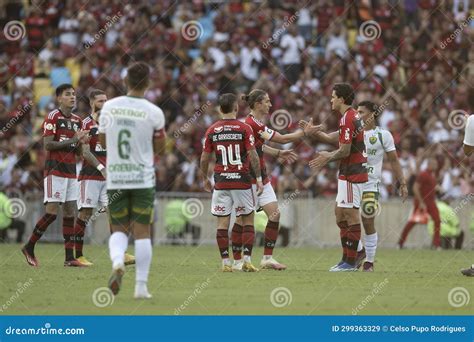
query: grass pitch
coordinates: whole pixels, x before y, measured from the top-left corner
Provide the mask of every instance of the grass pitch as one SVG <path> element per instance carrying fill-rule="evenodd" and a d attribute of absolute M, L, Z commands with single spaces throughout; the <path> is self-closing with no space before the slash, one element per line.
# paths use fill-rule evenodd
<path fill-rule="evenodd" d="M 217 248 L 208 246 L 194 247 L 155 247 L 149 284 L 149 289 L 154 299 L 138 301 L 133 299 L 134 279 L 134 266 L 128 267 L 119 295 L 112 299 L 101 287 L 106 287 L 111 267 L 106 246 L 85 246 L 85 255 L 96 264 L 89 268 L 63 268 L 63 246 L 40 243 L 35 250 L 42 267 L 35 269 L 27 265 L 18 245 L 0 245 L 0 315 L 60 315 L 64 314 L 81 315 L 244 315 L 252 314 L 265 315 L 420 315 L 465 315 L 474 313 L 474 278 L 463 277 L 458 271 L 474 262 L 474 251 L 378 250 L 374 273 L 353 272 L 349 273 L 330 273 L 327 269 L 340 259 L 340 249 L 320 249 L 310 248 L 291 249 L 276 248 L 275 257 L 289 267 L 286 271 L 263 271 L 256 273 L 220 273 L 220 260 Z M 255 265 L 259 264 L 263 249 L 255 248 L 253 259 Z"/>

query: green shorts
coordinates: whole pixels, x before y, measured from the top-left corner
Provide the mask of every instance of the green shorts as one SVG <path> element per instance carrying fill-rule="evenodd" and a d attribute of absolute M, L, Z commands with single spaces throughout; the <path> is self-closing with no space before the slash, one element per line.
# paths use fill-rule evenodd
<path fill-rule="evenodd" d="M 110 223 L 113 225 L 127 225 L 132 222 L 136 222 L 142 224 L 150 224 L 152 221 L 154 202 L 155 192 L 155 188 L 147 188 L 145 189 L 122 189 L 108 190 L 107 192 L 109 201 L 108 210 Z"/>
<path fill-rule="evenodd" d="M 377 216 L 379 213 L 379 209 L 380 209 L 378 200 L 379 196 L 379 192 L 363 192 L 361 204 L 361 209 L 362 213 L 361 213 L 363 217 L 370 218 Z"/>

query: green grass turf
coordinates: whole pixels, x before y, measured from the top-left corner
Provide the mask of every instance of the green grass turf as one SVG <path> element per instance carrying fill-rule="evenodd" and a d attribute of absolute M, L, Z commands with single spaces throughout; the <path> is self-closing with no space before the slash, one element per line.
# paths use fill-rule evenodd
<path fill-rule="evenodd" d="M 0 245 L 0 304 L 1 314 L 59 315 L 63 314 L 122 315 L 172 315 L 177 313 L 187 315 L 243 315 L 252 314 L 275 315 L 351 315 L 360 304 L 359 315 L 407 315 L 472 314 L 474 306 L 474 278 L 463 277 L 459 271 L 474 261 L 474 251 L 390 250 L 382 249 L 377 252 L 376 272 L 329 273 L 328 268 L 338 261 L 340 256 L 340 249 L 293 248 L 289 249 L 278 248 L 275 253 L 276 258 L 288 265 L 288 271 L 262 271 L 258 273 L 221 273 L 217 248 L 208 246 L 196 247 L 155 247 L 148 290 L 155 296 L 149 301 L 138 301 L 133 299 L 134 277 L 134 266 L 128 267 L 121 291 L 112 304 L 102 308 L 95 306 L 92 299 L 94 290 L 107 285 L 111 267 L 106 246 L 85 246 L 85 254 L 96 264 L 89 268 L 63 268 L 63 246 L 40 243 L 35 250 L 42 266 L 37 269 L 27 266 L 18 245 Z M 455 287 L 464 287 L 471 296 L 469 303 L 459 308 L 452 307 L 448 301 L 448 292 Z M 282 307 L 275 307 L 270 300 L 271 291 L 279 287 L 287 288 L 291 295 L 291 303 Z M 263 251 L 257 247 L 254 251 L 254 263 L 258 265 Z M 31 277 L 30 286 L 23 286 L 23 292 L 18 294 L 19 283 L 26 283 Z"/>

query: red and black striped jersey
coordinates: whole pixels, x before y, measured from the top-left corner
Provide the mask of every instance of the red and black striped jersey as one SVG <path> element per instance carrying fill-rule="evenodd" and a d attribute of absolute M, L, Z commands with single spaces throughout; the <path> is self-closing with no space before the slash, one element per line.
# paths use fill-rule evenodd
<path fill-rule="evenodd" d="M 95 121 L 91 115 L 89 115 L 83 120 L 82 125 L 82 130 L 89 131 L 90 140 L 89 145 L 91 153 L 96 157 L 101 164 L 106 165 L 106 150 L 103 148 L 98 140 L 98 122 Z M 105 179 L 99 171 L 85 160 L 84 160 L 78 179 L 81 180 L 92 180 L 105 181 Z"/>
<path fill-rule="evenodd" d="M 351 144 L 351 148 L 349 156 L 341 160 L 339 168 L 339 179 L 348 181 L 354 183 L 364 183 L 368 181 L 368 174 L 366 166 L 367 162 L 367 157 L 364 139 L 364 130 L 362 121 L 355 109 L 349 108 L 343 115 L 339 123 L 339 144 Z"/>
<path fill-rule="evenodd" d="M 52 136 L 54 137 L 53 141 L 62 141 L 73 138 L 76 132 L 80 130 L 82 124 L 82 120 L 79 116 L 72 114 L 68 117 L 64 116 L 62 112 L 58 109 L 55 109 L 46 116 L 43 125 L 43 137 Z M 67 178 L 76 178 L 76 159 L 75 155 L 77 144 L 72 144 L 60 150 L 48 151 L 47 150 L 44 173 L 44 177 L 51 175 Z"/>
<path fill-rule="evenodd" d="M 249 164 L 248 152 L 254 148 L 255 140 L 251 128 L 241 121 L 234 119 L 224 119 L 216 122 L 207 129 L 205 136 L 203 151 L 208 153 L 215 152 L 217 160 L 214 169 L 215 189 L 219 190 L 226 189 L 249 189 L 251 186 L 251 178 L 249 170 Z"/>
<path fill-rule="evenodd" d="M 268 183 L 269 181 L 266 170 L 263 151 L 263 146 L 266 140 L 271 140 L 275 133 L 275 132 L 253 116 L 254 115 L 249 114 L 245 119 L 245 123 L 251 127 L 255 138 L 255 146 L 257 153 L 259 157 L 261 170 L 262 179 L 264 184 Z M 251 174 L 253 178 L 253 183 L 255 183 L 255 175 L 252 169 Z"/>

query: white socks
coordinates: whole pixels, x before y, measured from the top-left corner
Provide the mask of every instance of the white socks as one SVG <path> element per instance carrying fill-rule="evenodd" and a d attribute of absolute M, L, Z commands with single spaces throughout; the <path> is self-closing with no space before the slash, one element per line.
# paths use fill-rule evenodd
<path fill-rule="evenodd" d="M 248 255 L 244 255 L 244 259 L 243 257 L 244 262 L 251 263 L 251 257 Z"/>
<path fill-rule="evenodd" d="M 150 266 L 152 258 L 152 251 L 151 238 L 146 238 L 148 239 L 143 239 L 135 240 L 135 248 L 136 270 L 136 280 L 137 284 L 141 282 L 147 283 Z"/>
<path fill-rule="evenodd" d="M 363 249 L 363 245 L 361 240 L 359 240 L 357 251 L 358 252 L 359 252 Z"/>
<path fill-rule="evenodd" d="M 364 235 L 364 243 L 366 251 L 366 260 L 369 262 L 374 263 L 377 245 L 378 238 L 377 231 L 376 233 L 369 235 Z"/>
<path fill-rule="evenodd" d="M 128 238 L 126 234 L 122 232 L 114 232 L 109 239 L 109 251 L 113 269 L 123 268 L 124 264 L 124 255 L 126 250 L 128 246 Z"/>

